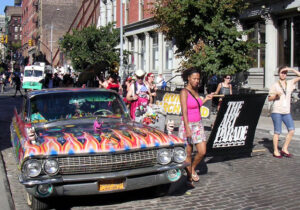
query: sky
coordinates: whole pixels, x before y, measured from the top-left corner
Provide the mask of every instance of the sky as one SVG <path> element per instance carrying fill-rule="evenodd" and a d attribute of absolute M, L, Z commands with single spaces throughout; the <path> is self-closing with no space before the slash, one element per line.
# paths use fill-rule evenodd
<path fill-rule="evenodd" d="M 4 10 L 6 6 L 14 6 L 14 0 L 0 0 L 0 14 L 4 15 Z"/>

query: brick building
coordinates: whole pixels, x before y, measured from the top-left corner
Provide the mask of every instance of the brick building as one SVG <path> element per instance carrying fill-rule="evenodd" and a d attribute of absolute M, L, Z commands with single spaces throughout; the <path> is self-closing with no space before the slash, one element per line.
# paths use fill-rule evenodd
<path fill-rule="evenodd" d="M 52 58 L 51 53 L 54 55 L 58 48 L 58 42 L 61 37 L 67 32 L 74 19 L 76 14 L 84 0 L 66 0 L 62 1 L 58 0 L 22 0 L 23 34 L 23 38 L 22 42 L 23 46 L 23 56 L 29 57 L 29 62 L 30 64 L 36 61 L 44 61 L 51 64 Z M 32 40 L 32 46 L 28 46 L 29 40 Z"/>
<path fill-rule="evenodd" d="M 5 33 L 7 36 L 7 42 L 6 46 L 8 50 L 9 49 L 11 50 L 9 51 L 6 50 L 6 54 L 10 53 L 11 58 L 9 67 L 12 71 L 15 68 L 19 69 L 19 66 L 17 62 L 13 61 L 15 56 L 19 54 L 13 49 L 21 46 L 22 34 L 21 35 L 22 29 L 21 22 L 22 12 L 21 7 L 17 6 L 6 6 L 4 10 L 5 14 L 5 23 L 6 21 Z"/>
<path fill-rule="evenodd" d="M 129 0 L 123 1 L 123 10 L 124 42 L 123 49 L 132 52 L 127 61 L 124 62 L 125 75 L 132 74 L 136 69 L 141 69 L 147 72 L 152 72 L 156 74 L 163 74 L 167 79 L 177 74 L 176 70 L 179 65 L 180 59 L 176 58 L 175 55 L 176 45 L 175 47 L 174 42 L 165 40 L 165 36 L 160 32 L 156 31 L 157 27 L 152 18 L 153 16 L 150 11 L 152 7 L 151 3 L 155 3 L 155 0 Z M 120 24 L 120 0 L 102 0 L 100 3 L 100 14 L 98 26 L 103 26 L 112 21 L 116 21 L 119 28 Z M 182 84 L 182 78 L 178 77 L 173 81 Z"/>
<path fill-rule="evenodd" d="M 3 37 L 1 36 L 5 35 L 5 15 L 0 15 L 0 36 Z M 0 60 L 4 60 L 5 54 L 5 49 L 6 49 L 4 44 L 2 43 L 0 43 Z"/>
<path fill-rule="evenodd" d="M 22 14 L 21 7 L 15 6 L 6 6 L 4 12 L 5 12 L 6 24 L 6 33 L 8 36 L 8 41 L 7 45 L 10 46 L 14 43 L 14 44 L 21 43 L 22 37 L 21 33 L 22 31 L 21 22 L 21 18 Z"/>

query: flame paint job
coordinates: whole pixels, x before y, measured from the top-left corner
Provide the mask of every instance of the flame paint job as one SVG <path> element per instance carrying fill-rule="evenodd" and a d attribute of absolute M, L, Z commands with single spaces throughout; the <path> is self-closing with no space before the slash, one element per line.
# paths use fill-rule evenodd
<path fill-rule="evenodd" d="M 37 136 L 37 144 L 33 144 L 29 141 L 24 128 L 24 123 L 16 114 L 13 120 L 14 133 L 16 133 L 12 139 L 14 145 L 18 145 L 16 152 L 19 163 L 19 167 L 26 158 L 36 156 L 47 156 L 70 155 L 105 153 L 132 150 L 147 148 L 171 146 L 178 145 L 184 145 L 184 141 L 181 139 L 174 135 L 168 135 L 154 128 L 131 122 L 125 124 L 117 121 L 108 123 L 106 122 L 102 125 L 101 132 L 94 130 L 94 122 L 92 119 L 90 123 L 70 124 L 46 128 L 44 127 L 39 127 L 35 128 Z M 23 128 L 23 131 L 19 131 Z"/>

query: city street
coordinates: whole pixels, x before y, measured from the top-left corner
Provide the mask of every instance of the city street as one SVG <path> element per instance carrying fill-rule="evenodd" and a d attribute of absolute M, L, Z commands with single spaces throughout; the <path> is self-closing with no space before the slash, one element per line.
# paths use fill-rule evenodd
<path fill-rule="evenodd" d="M 270 133 L 266 130 L 258 129 L 255 136 L 254 146 L 252 156 L 233 159 L 225 158 L 206 158 L 199 168 L 200 180 L 194 189 L 188 188 L 185 183 L 186 178 L 185 176 L 177 183 L 172 186 L 167 196 L 159 197 L 150 189 L 123 193 L 95 196 L 71 197 L 55 200 L 55 207 L 61 209 L 68 209 L 77 210 L 86 209 L 86 210 L 105 209 L 211 209 L 299 209 L 300 203 L 300 156 L 295 156 L 292 158 L 277 159 L 272 156 L 272 142 Z M 6 187 L 0 190 L 5 190 L 9 209 L 24 210 L 29 209 L 26 203 L 26 199 L 24 187 L 18 182 L 18 172 L 14 152 L 10 142 L 10 133 L 9 128 L 14 106 L 19 107 L 22 102 L 22 97 L 12 97 L 13 91 L 11 89 L 8 93 L 0 95 L 0 127 L 1 131 L 0 144 L 1 154 L 3 159 L 0 163 L 4 170 L 3 180 Z M 292 144 L 299 143 L 299 140 L 291 143 Z M 278 145 L 282 145 L 282 138 Z M 205 123 L 210 126 L 210 121 Z"/>

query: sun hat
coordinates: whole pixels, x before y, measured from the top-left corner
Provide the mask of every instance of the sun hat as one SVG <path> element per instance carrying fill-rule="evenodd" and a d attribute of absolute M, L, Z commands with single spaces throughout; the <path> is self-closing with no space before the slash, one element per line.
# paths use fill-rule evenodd
<path fill-rule="evenodd" d="M 144 76 L 146 72 L 142 71 L 144 70 L 139 69 L 135 71 L 135 75 L 138 77 L 140 77 Z"/>

